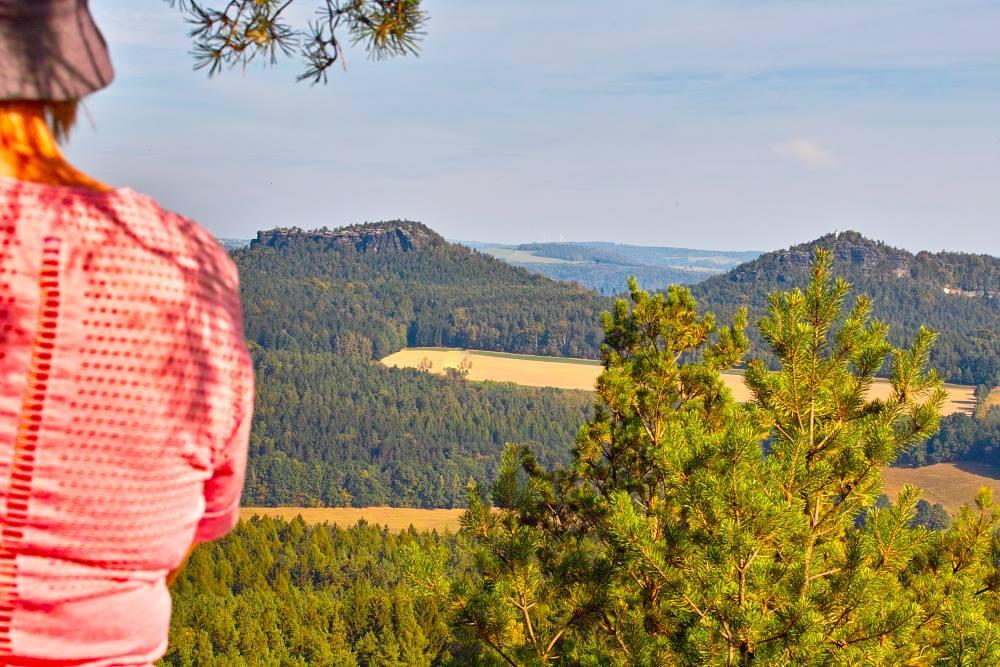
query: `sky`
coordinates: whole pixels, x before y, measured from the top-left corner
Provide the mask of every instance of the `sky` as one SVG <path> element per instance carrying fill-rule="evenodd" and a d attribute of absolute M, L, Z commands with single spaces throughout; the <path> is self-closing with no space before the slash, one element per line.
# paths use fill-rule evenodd
<path fill-rule="evenodd" d="M 500 242 L 591 240 L 735 250 L 771 250 L 850 228 L 903 248 L 1000 253 L 1000 2 L 963 0 L 681 0 L 594 2 L 587 0 L 424 0 L 430 17 L 420 57 L 371 62 L 360 49 L 346 52 L 346 70 L 336 69 L 325 86 L 294 82 L 303 65 L 293 58 L 274 67 L 227 71 L 212 78 L 193 69 L 187 27 L 177 10 L 158 0 L 91 0 L 91 8 L 110 45 L 118 79 L 87 100 L 87 114 L 67 148 L 71 160 L 105 182 L 146 192 L 222 237 L 247 238 L 274 226 L 322 227 L 398 218 L 422 221 L 448 238 Z M 308 19 L 318 0 L 295 0 L 293 18 Z"/>

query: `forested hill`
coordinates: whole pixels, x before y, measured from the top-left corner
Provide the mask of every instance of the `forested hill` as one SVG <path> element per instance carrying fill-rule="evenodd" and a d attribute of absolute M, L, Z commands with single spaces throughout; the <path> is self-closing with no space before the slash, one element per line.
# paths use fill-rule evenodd
<path fill-rule="evenodd" d="M 259 233 L 251 247 L 232 251 L 243 280 L 248 338 L 265 348 L 307 351 L 335 351 L 342 355 L 378 358 L 409 345 L 467 347 L 525 353 L 596 357 L 600 342 L 599 313 L 608 308 L 611 302 L 588 290 L 531 273 L 465 247 L 449 243 L 421 223 L 394 221 L 327 230 L 278 229 Z"/>
<path fill-rule="evenodd" d="M 610 303 L 587 290 L 538 276 L 447 241 L 420 223 L 396 221 L 328 230 L 280 229 L 260 232 L 250 247 L 231 251 L 241 275 L 246 330 L 259 379 L 244 503 L 258 505 L 380 505 L 448 507 L 464 503 L 467 481 L 490 479 L 506 442 L 532 442 L 546 462 L 564 461 L 579 425 L 588 418 L 592 398 L 583 392 L 469 383 L 460 378 L 385 368 L 374 360 L 408 345 L 450 345 L 529 353 L 595 356 L 600 340 L 599 315 Z"/>
<path fill-rule="evenodd" d="M 841 232 L 783 250 L 769 253 L 692 287 L 702 309 L 713 311 L 726 321 L 739 306 L 750 306 L 752 322 L 764 313 L 770 291 L 805 285 L 813 252 L 817 246 L 834 250 L 836 273 L 853 283 L 855 293 L 866 293 L 873 298 L 875 315 L 891 326 L 891 336 L 897 344 L 909 340 L 921 323 L 937 331 L 939 338 L 932 355 L 932 363 L 950 382 L 996 385 L 1000 379 L 1000 258 L 977 254 L 920 252 L 915 254 L 868 239 L 855 232 Z M 755 338 L 757 349 L 761 349 L 759 338 Z"/>

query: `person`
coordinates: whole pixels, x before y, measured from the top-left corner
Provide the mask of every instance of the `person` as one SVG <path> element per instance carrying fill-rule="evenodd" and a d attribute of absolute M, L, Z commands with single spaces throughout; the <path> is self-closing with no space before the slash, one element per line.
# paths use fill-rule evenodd
<path fill-rule="evenodd" d="M 193 544 L 221 537 L 236 523 L 245 470 L 252 405 L 252 368 L 244 343 L 237 273 L 227 254 L 204 228 L 130 189 L 111 187 L 69 165 L 57 146 L 72 128 L 80 98 L 107 85 L 113 77 L 106 47 L 84 0 L 0 0 L 0 665 L 149 665 L 165 654 L 170 614 L 168 580 L 182 564 Z"/>

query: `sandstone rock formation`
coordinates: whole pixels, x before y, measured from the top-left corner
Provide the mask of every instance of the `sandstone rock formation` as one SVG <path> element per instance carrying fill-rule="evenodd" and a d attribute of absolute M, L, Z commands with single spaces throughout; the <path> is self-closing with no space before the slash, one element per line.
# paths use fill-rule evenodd
<path fill-rule="evenodd" d="M 278 248 L 301 242 L 320 242 L 330 249 L 352 249 L 364 253 L 386 253 L 408 252 L 443 243 L 444 239 L 423 224 L 407 221 L 386 221 L 388 222 L 368 223 L 332 229 L 324 228 L 306 231 L 296 227 L 290 228 L 279 228 L 257 232 L 257 238 L 251 241 L 251 247 L 263 245 Z"/>

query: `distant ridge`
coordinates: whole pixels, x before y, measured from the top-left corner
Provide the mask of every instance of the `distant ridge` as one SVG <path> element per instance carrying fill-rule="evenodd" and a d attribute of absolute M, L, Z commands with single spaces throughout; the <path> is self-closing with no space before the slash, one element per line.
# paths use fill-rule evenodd
<path fill-rule="evenodd" d="M 816 247 L 830 248 L 834 256 L 834 274 L 853 283 L 854 294 L 864 293 L 872 296 L 874 316 L 890 324 L 892 338 L 897 345 L 908 342 L 921 324 L 939 332 L 939 339 L 932 353 L 931 363 L 951 382 L 996 385 L 1000 379 L 1000 258 L 982 254 L 924 251 L 912 253 L 866 237 L 855 231 L 826 234 L 815 240 L 765 254 L 692 287 L 700 305 L 725 319 L 730 318 L 738 307 L 749 307 L 753 322 L 765 314 L 770 292 L 805 286 Z M 754 338 L 758 352 L 763 349 L 760 339 Z"/>
<path fill-rule="evenodd" d="M 446 243 L 444 239 L 425 225 L 417 222 L 397 220 L 391 221 L 359 224 L 331 229 L 325 227 L 307 231 L 297 227 L 279 228 L 258 232 L 256 238 L 250 242 L 250 247 L 263 246 L 281 248 L 305 241 L 318 241 L 324 244 L 330 249 L 341 249 L 352 248 L 362 253 L 389 253 L 408 252 Z"/>
<path fill-rule="evenodd" d="M 922 283 L 939 287 L 943 292 L 994 299 L 1000 294 L 1000 258 L 982 254 L 946 252 L 933 253 L 922 251 L 915 254 L 866 237 L 855 231 L 826 234 L 815 240 L 778 251 L 763 254 L 759 258 L 738 266 L 714 280 L 726 279 L 737 282 L 771 281 L 780 284 L 805 275 L 810 266 L 816 247 L 832 249 L 837 271 L 850 277 L 861 276 L 883 278 L 891 280 L 912 279 Z"/>
<path fill-rule="evenodd" d="M 573 242 L 524 243 L 515 245 L 490 243 L 460 242 L 509 263 L 555 279 L 575 282 L 607 295 L 620 294 L 626 291 L 628 278 L 634 275 L 646 289 L 663 289 L 672 284 L 694 284 L 758 256 L 757 251 L 723 251 L 661 246 L 643 246 L 603 242 Z"/>

